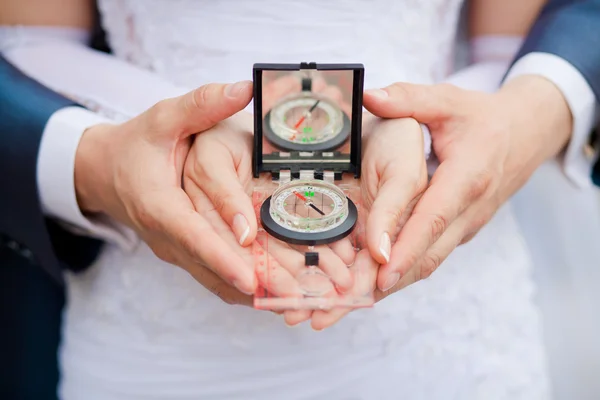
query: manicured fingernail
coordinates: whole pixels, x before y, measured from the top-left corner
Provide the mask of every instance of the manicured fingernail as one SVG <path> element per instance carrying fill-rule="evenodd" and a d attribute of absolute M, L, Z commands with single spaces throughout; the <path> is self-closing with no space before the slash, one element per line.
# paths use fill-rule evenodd
<path fill-rule="evenodd" d="M 385 259 L 387 264 L 390 260 L 391 247 L 391 243 L 389 235 L 387 232 L 384 232 L 381 237 L 380 242 L 380 247 L 379 249 L 381 254 Z"/>
<path fill-rule="evenodd" d="M 295 328 L 299 325 L 297 324 L 288 324 L 287 321 L 284 321 L 285 325 L 289 328 Z"/>
<path fill-rule="evenodd" d="M 248 88 L 252 83 L 249 81 L 243 81 L 227 85 L 225 89 L 225 95 L 228 97 L 234 98 L 239 96 L 242 92 L 248 89 Z"/>
<path fill-rule="evenodd" d="M 365 94 L 376 97 L 376 98 L 383 99 L 387 98 L 389 96 L 387 91 L 380 89 L 372 89 L 365 91 Z"/>
<path fill-rule="evenodd" d="M 384 286 L 383 291 L 387 291 L 397 284 L 400 278 L 400 274 L 398 273 L 392 273 L 387 279 L 385 282 Z"/>
<path fill-rule="evenodd" d="M 252 295 L 255 293 L 253 292 L 255 291 L 246 289 L 247 285 L 245 285 L 237 281 L 234 281 L 233 284 L 240 292 L 245 294 L 248 295 Z"/>
<path fill-rule="evenodd" d="M 243 215 L 239 213 L 235 215 L 233 222 L 233 231 L 235 235 L 238 239 L 239 245 L 243 245 L 250 232 L 250 228 L 247 219 Z"/>

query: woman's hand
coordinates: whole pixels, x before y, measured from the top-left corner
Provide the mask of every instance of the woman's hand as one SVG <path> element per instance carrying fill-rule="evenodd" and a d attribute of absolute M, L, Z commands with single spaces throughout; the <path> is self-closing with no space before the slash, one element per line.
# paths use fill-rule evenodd
<path fill-rule="evenodd" d="M 361 273 L 355 277 L 356 294 L 363 295 L 368 292 L 374 293 L 376 301 L 384 298 L 395 283 L 384 281 L 377 278 L 379 264 L 387 264 L 391 253 L 391 246 L 400 230 L 410 215 L 413 208 L 427 186 L 427 171 L 424 154 L 422 128 L 413 118 L 384 119 L 378 118 L 366 113 L 363 116 L 363 150 L 361 186 L 362 200 L 366 213 L 366 231 L 364 237 L 363 249 L 358 254 L 353 268 Z M 312 327 L 319 330 L 326 328 L 336 323 L 352 309 L 337 308 L 327 311 L 315 311 L 312 316 Z M 377 287 L 386 287 L 386 291 L 382 292 Z"/>
<path fill-rule="evenodd" d="M 239 113 L 233 117 L 216 125 L 213 129 L 197 136 L 185 164 L 183 182 L 184 188 L 198 212 L 208 221 L 219 235 L 246 263 L 239 268 L 254 268 L 254 256 L 252 244 L 257 234 L 257 218 L 251 198 L 255 185 L 272 185 L 270 176 L 266 176 L 259 180 L 252 179 L 251 161 L 252 155 L 252 116 L 246 113 Z M 273 295 L 281 297 L 298 297 L 302 295 L 296 278 L 304 267 L 302 250 L 271 238 L 268 244 L 268 274 L 257 268 L 258 284 L 267 289 Z M 342 290 L 349 290 L 353 285 L 352 275 L 347 266 L 355 261 L 352 244 L 342 241 L 331 246 L 317 246 L 314 250 L 319 252 L 321 260 L 320 267 L 330 276 L 337 287 Z M 236 289 L 219 280 L 207 270 L 198 272 L 207 276 L 215 284 L 209 289 L 223 297 L 223 292 L 229 293 L 225 298 L 234 298 L 236 303 L 251 304 L 251 296 L 240 296 Z M 291 320 L 310 318 L 310 312 L 287 312 L 291 316 Z M 258 243 L 254 243 L 254 251 L 266 251 Z"/>

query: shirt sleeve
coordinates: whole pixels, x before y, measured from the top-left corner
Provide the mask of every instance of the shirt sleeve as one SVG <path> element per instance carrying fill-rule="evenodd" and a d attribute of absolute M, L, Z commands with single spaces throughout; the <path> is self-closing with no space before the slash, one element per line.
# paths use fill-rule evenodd
<path fill-rule="evenodd" d="M 41 205 L 44 214 L 59 221 L 72 232 L 94 237 L 118 244 L 121 248 L 130 250 L 139 242 L 133 231 L 121 224 L 101 215 L 93 216 L 87 216 L 82 213 L 78 205 L 74 181 L 75 156 L 80 139 L 87 128 L 97 124 L 112 122 L 108 119 L 98 115 L 81 107 L 68 107 L 56 111 L 49 119 L 44 130 L 38 155 L 37 176 L 37 182 Z"/>
<path fill-rule="evenodd" d="M 142 69 L 108 54 L 101 53 L 85 46 L 85 36 L 75 30 L 50 27 L 0 27 L 0 49 L 8 60 L 25 74 L 43 85 L 85 107 L 69 107 L 56 111 L 47 122 L 43 132 L 38 157 L 37 182 L 41 205 L 45 213 L 65 226 L 72 232 L 105 240 L 118 245 L 124 249 L 130 249 L 140 242 L 132 230 L 104 215 L 85 215 L 78 207 L 74 182 L 74 161 L 79 142 L 86 129 L 99 123 L 118 123 L 136 116 L 163 99 L 181 95 L 192 89 L 176 85 L 150 71 Z"/>
<path fill-rule="evenodd" d="M 562 58 L 549 53 L 534 52 L 526 55 L 518 60 L 511 68 L 505 80 L 507 81 L 518 76 L 527 75 L 535 75 L 542 76 L 555 84 L 563 95 L 570 109 L 573 120 L 573 128 L 570 142 L 564 154 L 563 163 L 564 172 L 570 180 L 580 187 L 588 187 L 592 185 L 591 177 L 594 158 L 587 150 L 589 137 L 596 122 L 598 105 L 591 87 L 578 69 Z"/>

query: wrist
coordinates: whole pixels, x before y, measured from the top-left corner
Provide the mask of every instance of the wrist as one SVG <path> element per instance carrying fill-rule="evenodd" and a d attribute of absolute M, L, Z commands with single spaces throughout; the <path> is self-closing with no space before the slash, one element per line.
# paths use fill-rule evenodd
<path fill-rule="evenodd" d="M 108 148 L 110 142 L 106 139 L 110 136 L 109 132 L 113 129 L 113 125 L 107 124 L 97 124 L 85 130 L 78 145 L 75 157 L 74 180 L 76 196 L 80 210 L 85 214 L 91 214 L 102 213 L 106 211 L 104 206 L 106 197 L 111 193 L 109 174 L 110 168 L 107 164 L 111 160 Z"/>
<path fill-rule="evenodd" d="M 500 107 L 505 109 L 509 118 L 511 131 L 516 135 L 515 140 L 539 164 L 559 154 L 566 146 L 571 136 L 573 120 L 569 106 L 558 87 L 544 77 L 535 75 L 523 75 L 510 80 L 495 94 L 500 102 Z"/>

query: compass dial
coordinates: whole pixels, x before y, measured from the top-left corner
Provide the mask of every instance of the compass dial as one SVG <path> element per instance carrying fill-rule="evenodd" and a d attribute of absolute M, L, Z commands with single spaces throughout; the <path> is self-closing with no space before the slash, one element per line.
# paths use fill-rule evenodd
<path fill-rule="evenodd" d="M 307 91 L 284 98 L 265 116 L 265 134 L 270 141 L 279 147 L 290 150 L 304 151 L 325 150 L 340 146 L 347 138 L 350 132 L 350 121 L 347 115 L 334 103 L 326 98 Z"/>
<path fill-rule="evenodd" d="M 356 207 L 336 185 L 321 180 L 297 180 L 281 186 L 273 194 L 262 206 L 261 215 L 264 228 L 278 238 L 292 243 L 305 244 L 311 244 L 328 243 L 340 239 L 351 232 L 356 222 Z"/>

